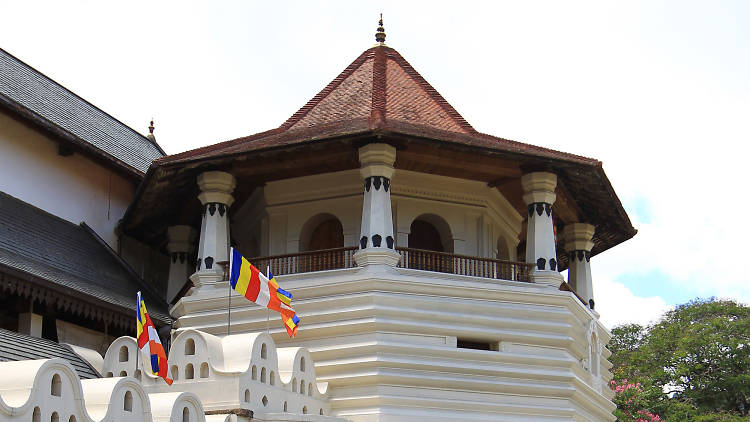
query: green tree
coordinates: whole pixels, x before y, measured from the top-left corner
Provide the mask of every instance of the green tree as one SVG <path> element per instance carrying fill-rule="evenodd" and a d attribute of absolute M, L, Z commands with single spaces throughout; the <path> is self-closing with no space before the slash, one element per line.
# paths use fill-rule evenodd
<path fill-rule="evenodd" d="M 692 301 L 666 313 L 657 323 L 645 328 L 637 325 L 626 325 L 613 329 L 613 339 L 610 343 L 611 357 L 615 379 L 627 379 L 631 382 L 641 382 L 644 393 L 643 407 L 659 414 L 667 421 L 690 420 L 709 422 L 747 420 L 750 397 L 750 308 L 734 301 L 709 299 Z"/>

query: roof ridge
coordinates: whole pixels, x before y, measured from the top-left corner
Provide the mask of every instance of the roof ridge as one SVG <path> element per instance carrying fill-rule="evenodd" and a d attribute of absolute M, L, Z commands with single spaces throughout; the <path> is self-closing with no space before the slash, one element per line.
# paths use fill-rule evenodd
<path fill-rule="evenodd" d="M 108 117 L 120 124 L 148 142 L 152 142 L 148 138 L 131 127 L 82 97 L 77 94 L 58 82 L 7 51 L 7 50 L 0 48 L 0 52 L 2 52 L 41 76 L 45 78 L 95 109 L 101 112 Z M 167 155 L 158 144 L 154 144 L 162 154 Z M 115 158 L 119 160 L 119 158 L 112 156 Z M 17 104 L 14 100 L 13 102 Z M 107 153 L 108 155 L 112 154 Z"/>
<path fill-rule="evenodd" d="M 384 49 L 379 46 L 375 48 L 372 78 L 371 106 L 370 125 L 371 128 L 381 127 L 385 124 L 386 114 L 387 88 L 387 60 Z"/>
<path fill-rule="evenodd" d="M 383 46 L 382 48 L 386 49 L 388 56 L 396 63 L 436 102 L 458 125 L 471 133 L 478 133 L 437 90 L 418 72 L 411 65 L 400 53 L 391 47 Z"/>
<path fill-rule="evenodd" d="M 349 76 L 374 54 L 375 46 L 363 52 L 335 78 L 324 88 L 319 92 L 302 107 L 283 123 L 278 128 L 284 130 L 288 129 L 298 122 L 326 97 L 332 92 Z"/>

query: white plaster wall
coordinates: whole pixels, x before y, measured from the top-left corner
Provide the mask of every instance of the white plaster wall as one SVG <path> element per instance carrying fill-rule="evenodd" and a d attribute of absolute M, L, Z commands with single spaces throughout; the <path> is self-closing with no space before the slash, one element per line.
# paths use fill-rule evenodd
<path fill-rule="evenodd" d="M 271 321 L 270 331 L 278 346 L 307 347 L 315 361 L 316 380 L 329 383 L 332 415 L 358 421 L 411 421 L 420 419 L 440 421 L 472 420 L 483 421 L 613 421 L 611 394 L 606 384 L 611 376 L 604 345 L 610 336 L 594 315 L 570 293 L 540 284 L 488 279 L 374 265 L 367 267 L 278 276 L 279 284 L 294 294 L 294 304 L 301 321 L 298 336 L 291 341 L 276 317 Z M 179 327 L 198 327 L 203 331 L 221 335 L 226 332 L 226 289 L 218 289 L 212 293 L 184 297 L 172 310 Z M 246 301 L 232 300 L 232 333 L 262 331 L 266 326 L 266 310 Z M 484 351 L 457 348 L 457 339 L 489 342 L 495 350 Z M 591 344 L 591 338 L 597 338 L 599 344 Z M 599 368 L 590 368 L 598 360 Z"/>
<path fill-rule="evenodd" d="M 58 144 L 39 132 L 18 122 L 0 111 L 0 190 L 75 224 L 85 222 L 91 227 L 116 251 L 116 238 L 114 227 L 122 216 L 134 195 L 135 187 L 133 183 L 107 168 L 79 154 L 75 154 L 66 157 L 58 155 Z"/>
<path fill-rule="evenodd" d="M 396 246 L 407 246 L 410 226 L 414 219 L 425 214 L 434 214 L 447 223 L 446 250 L 459 254 L 496 258 L 498 237 L 505 241 L 512 261 L 516 259 L 516 248 L 522 228 L 523 218 L 497 190 L 489 188 L 485 183 L 399 170 L 392 179 L 391 192 Z M 261 250 L 268 255 L 297 253 L 304 247 L 301 235 L 306 223 L 319 214 L 332 214 L 342 223 L 345 246 L 357 246 L 360 233 L 363 193 L 362 181 L 358 169 L 340 172 L 268 182 L 261 194 L 255 194 L 244 204 L 238 207 L 233 219 L 234 227 L 232 231 L 238 244 L 249 243 L 249 238 L 262 239 Z M 261 231 L 268 229 L 267 236 Z"/>

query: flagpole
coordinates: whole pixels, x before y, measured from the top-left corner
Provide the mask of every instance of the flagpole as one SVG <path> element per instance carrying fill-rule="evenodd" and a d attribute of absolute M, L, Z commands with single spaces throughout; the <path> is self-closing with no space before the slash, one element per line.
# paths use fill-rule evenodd
<path fill-rule="evenodd" d="M 266 324 L 266 333 L 269 334 L 269 323 L 270 317 L 269 310 L 270 309 L 266 308 L 267 319 Z"/>
<path fill-rule="evenodd" d="M 216 264 L 220 264 L 224 270 L 224 278 L 228 283 L 228 299 L 227 320 L 227 335 L 230 335 L 231 313 L 231 305 L 232 287 L 231 282 L 229 279 L 229 267 L 230 261 L 221 261 Z M 231 253 L 232 253 L 230 248 L 230 260 L 231 258 Z"/>
<path fill-rule="evenodd" d="M 138 340 L 136 337 L 135 342 L 135 370 L 133 373 L 133 379 L 138 372 L 138 357 L 139 353 L 138 344 Z M 141 313 L 141 292 L 138 292 L 137 300 L 137 309 L 135 310 L 136 314 L 135 318 L 137 323 L 139 321 L 139 317 Z M 138 329 L 136 326 L 136 335 L 138 335 L 137 331 Z M 104 327 L 106 331 L 106 324 Z"/>

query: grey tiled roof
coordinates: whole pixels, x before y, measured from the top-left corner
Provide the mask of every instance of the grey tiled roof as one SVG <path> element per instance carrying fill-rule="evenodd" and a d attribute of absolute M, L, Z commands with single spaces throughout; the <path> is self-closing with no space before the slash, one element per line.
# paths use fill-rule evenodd
<path fill-rule="evenodd" d="M 157 298 L 146 289 L 142 281 L 133 274 L 88 229 L 68 222 L 0 191 L 0 270 L 4 267 L 39 278 L 92 299 L 119 306 L 122 313 L 132 309 L 134 320 L 137 291 L 142 290 L 150 315 L 156 320 L 165 322 L 169 320 L 166 301 Z"/>
<path fill-rule="evenodd" d="M 68 361 L 75 369 L 78 375 L 82 379 L 87 379 L 100 378 L 100 374 L 84 359 L 73 351 L 69 346 L 60 344 L 50 340 L 33 337 L 23 334 L 2 329 L 0 329 L 0 362 L 5 361 L 16 361 L 42 359 L 62 358 Z"/>
<path fill-rule="evenodd" d="M 23 113 L 27 117 L 45 126 L 53 126 L 56 132 L 62 131 L 68 138 L 110 159 L 145 173 L 153 160 L 164 155 L 163 151 L 140 134 L 13 56 L 0 48 L 0 104 Z"/>

